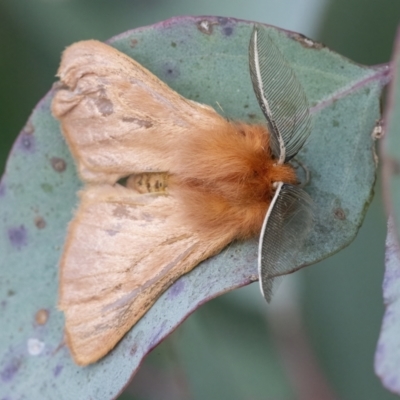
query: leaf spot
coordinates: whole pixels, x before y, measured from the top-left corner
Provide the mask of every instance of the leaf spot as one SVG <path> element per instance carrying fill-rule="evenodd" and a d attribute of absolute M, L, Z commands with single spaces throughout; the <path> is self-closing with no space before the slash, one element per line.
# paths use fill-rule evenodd
<path fill-rule="evenodd" d="M 185 284 L 183 280 L 181 279 L 177 280 L 172 286 L 169 291 L 169 295 L 172 299 L 176 297 L 184 290 Z"/>
<path fill-rule="evenodd" d="M 66 163 L 64 159 L 56 157 L 52 157 L 51 160 L 51 164 L 53 168 L 56 172 L 64 172 L 66 168 Z"/>
<path fill-rule="evenodd" d="M 42 190 L 46 193 L 52 193 L 53 191 L 53 187 L 52 185 L 47 183 L 45 183 L 41 184 L 41 186 Z"/>
<path fill-rule="evenodd" d="M 24 152 L 31 153 L 33 152 L 35 147 L 34 142 L 34 138 L 32 135 L 22 131 L 18 139 L 18 148 L 24 151 Z"/>
<path fill-rule="evenodd" d="M 340 220 L 344 220 L 346 219 L 346 215 L 343 209 L 339 207 L 334 210 L 334 214 L 336 218 Z"/>
<path fill-rule="evenodd" d="M 18 371 L 21 366 L 21 359 L 18 358 L 14 358 L 10 360 L 10 361 L 4 368 L 1 372 L 0 375 L 3 382 L 10 382 L 14 377 Z"/>
<path fill-rule="evenodd" d="M 175 78 L 179 77 L 180 73 L 178 66 L 169 61 L 168 61 L 163 64 L 164 73 L 165 75 L 170 78 Z"/>
<path fill-rule="evenodd" d="M 45 345 L 45 343 L 35 338 L 30 338 L 29 340 L 28 338 L 27 345 L 28 353 L 33 356 L 36 356 L 41 354 L 44 349 Z"/>
<path fill-rule="evenodd" d="M 289 35 L 291 36 L 290 37 L 299 43 L 305 48 L 310 48 L 318 50 L 323 48 L 325 47 L 324 45 L 309 38 L 301 34 L 297 33 L 293 33 Z"/>
<path fill-rule="evenodd" d="M 58 364 L 54 369 L 53 372 L 54 377 L 58 377 L 60 374 L 63 368 L 63 366 Z"/>
<path fill-rule="evenodd" d="M 39 229 L 44 229 L 46 226 L 46 222 L 43 217 L 39 216 L 36 216 L 34 220 L 35 226 Z"/>
<path fill-rule="evenodd" d="M 213 33 L 213 25 L 217 25 L 219 23 L 208 21 L 210 20 L 202 20 L 198 22 L 197 23 L 197 27 L 199 31 L 205 34 L 209 35 Z"/>
<path fill-rule="evenodd" d="M 218 18 L 218 23 L 222 25 L 226 25 L 228 22 L 229 21 L 228 18 L 224 17 L 218 17 L 217 20 Z"/>
<path fill-rule="evenodd" d="M 135 343 L 132 347 L 130 351 L 130 355 L 133 356 L 136 354 L 138 347 L 139 346 Z"/>
<path fill-rule="evenodd" d="M 150 341 L 149 348 L 150 349 L 154 348 L 159 342 L 163 333 L 164 333 L 164 329 L 167 322 L 165 319 L 162 323 L 160 328 Z"/>
<path fill-rule="evenodd" d="M 23 130 L 25 133 L 30 135 L 34 133 L 35 129 L 31 121 L 28 121 L 24 128 L 23 129 Z"/>
<path fill-rule="evenodd" d="M 228 26 L 226 27 L 225 28 L 224 26 L 223 31 L 226 36 L 231 36 L 233 32 L 233 28 Z"/>
<path fill-rule="evenodd" d="M 18 227 L 13 227 L 8 229 L 8 237 L 11 243 L 15 248 L 19 249 L 24 246 L 26 246 L 28 241 L 27 238 L 27 233 L 26 228 L 22 225 Z"/>
<path fill-rule="evenodd" d="M 35 315 L 35 321 L 37 325 L 44 325 L 47 323 L 49 315 L 49 311 L 45 309 L 41 309 L 37 311 Z"/>

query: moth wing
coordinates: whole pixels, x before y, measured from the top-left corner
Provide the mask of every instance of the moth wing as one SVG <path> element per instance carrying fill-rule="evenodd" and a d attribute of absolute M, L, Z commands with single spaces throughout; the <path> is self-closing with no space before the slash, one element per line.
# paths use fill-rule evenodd
<path fill-rule="evenodd" d="M 108 45 L 94 40 L 75 43 L 65 50 L 58 73 L 60 80 L 52 104 L 53 115 L 60 120 L 62 129 L 71 151 L 76 161 L 81 178 L 86 182 L 101 183 L 114 183 L 120 178 L 129 174 L 140 172 L 149 172 L 172 171 L 182 135 L 188 136 L 199 130 L 199 125 L 206 126 L 210 129 L 218 129 L 227 122 L 210 107 L 185 99 L 134 60 Z"/>
<path fill-rule="evenodd" d="M 99 185 L 87 188 L 80 194 L 81 202 L 76 215 L 69 227 L 67 239 L 61 263 L 59 308 L 65 312 L 65 326 L 68 345 L 76 362 L 81 365 L 93 363 L 108 353 L 131 327 L 138 321 L 164 291 L 178 278 L 192 269 L 201 261 L 220 251 L 231 239 L 226 237 L 207 237 L 186 227 L 176 215 L 181 205 L 171 196 L 148 194 L 140 195 L 122 186 Z"/>
<path fill-rule="evenodd" d="M 271 38 L 266 30 L 257 24 L 253 30 L 249 48 L 249 59 L 250 73 L 254 90 L 260 106 L 266 118 L 271 136 L 271 149 L 280 164 L 288 161 L 298 153 L 311 132 L 311 121 L 307 97 L 304 90 L 293 69 Z"/>
<path fill-rule="evenodd" d="M 309 195 L 299 187 L 279 182 L 273 199 L 269 208 L 263 224 L 260 236 L 258 258 L 258 266 L 261 292 L 268 302 L 271 300 L 274 287 L 275 280 L 283 275 L 294 272 L 296 265 L 296 259 L 299 251 L 303 246 L 312 226 L 313 215 L 312 210 L 312 201 Z"/>

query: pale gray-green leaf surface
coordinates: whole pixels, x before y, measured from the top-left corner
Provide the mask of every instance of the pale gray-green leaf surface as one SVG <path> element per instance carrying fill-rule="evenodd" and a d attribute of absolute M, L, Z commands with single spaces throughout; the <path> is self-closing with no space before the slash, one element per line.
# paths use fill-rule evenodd
<path fill-rule="evenodd" d="M 375 357 L 375 370 L 385 387 L 391 391 L 400 394 L 400 248 L 399 244 L 400 232 L 400 30 L 397 35 L 392 61 L 393 65 L 393 79 L 389 88 L 385 114 L 385 137 L 381 152 L 383 167 L 384 198 L 386 202 L 387 209 L 391 215 L 388 222 L 388 232 L 386 241 L 385 262 L 385 274 L 383 284 L 383 299 L 386 307 Z"/>
<path fill-rule="evenodd" d="M 76 366 L 63 342 L 63 315 L 57 309 L 58 264 L 68 223 L 76 207 L 76 192 L 81 185 L 77 177 L 73 161 L 49 108 L 53 95 L 51 91 L 37 106 L 12 149 L 0 190 L 0 398 L 59 399 L 105 399 L 115 397 L 122 389 L 147 353 L 203 302 L 224 292 L 251 282 L 257 278 L 257 239 L 233 244 L 217 256 L 204 262 L 192 272 L 175 283 L 125 337 L 111 354 L 96 364 L 83 368 Z M 271 37 L 293 67 L 308 96 L 313 120 L 313 129 L 308 142 L 298 157 L 311 171 L 311 182 L 306 189 L 315 202 L 315 222 L 311 236 L 299 260 L 299 267 L 322 259 L 344 247 L 355 237 L 371 198 L 375 175 L 374 143 L 371 134 L 376 121 L 380 118 L 379 97 L 388 73 L 387 66 L 372 68 L 357 65 L 327 49 L 296 34 L 269 28 Z M 111 44 L 136 59 L 174 89 L 190 99 L 209 104 L 228 118 L 264 123 L 264 118 L 253 92 L 248 67 L 248 45 L 253 24 L 249 22 L 217 17 L 201 18 L 183 17 L 125 33 L 111 40 Z"/>

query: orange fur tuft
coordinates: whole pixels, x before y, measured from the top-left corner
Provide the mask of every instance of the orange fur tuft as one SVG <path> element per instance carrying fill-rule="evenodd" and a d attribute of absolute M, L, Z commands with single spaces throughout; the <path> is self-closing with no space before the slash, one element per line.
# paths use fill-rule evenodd
<path fill-rule="evenodd" d="M 296 175 L 294 169 L 289 164 L 277 165 L 271 153 L 269 143 L 269 134 L 264 126 L 222 121 L 218 130 L 211 132 L 200 131 L 196 137 L 191 137 L 189 141 L 183 140 L 176 166 L 171 177 L 171 193 L 182 198 L 182 202 L 185 206 L 183 211 L 184 223 L 192 223 L 195 229 L 208 230 L 211 236 L 218 236 L 231 232 L 232 239 L 239 238 L 246 238 L 259 234 L 261 227 L 275 190 L 273 186 L 274 182 L 296 183 Z"/>

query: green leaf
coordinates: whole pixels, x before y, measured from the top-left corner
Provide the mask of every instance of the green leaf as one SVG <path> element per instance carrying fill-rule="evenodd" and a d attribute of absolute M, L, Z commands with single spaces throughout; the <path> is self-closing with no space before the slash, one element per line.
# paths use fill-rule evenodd
<path fill-rule="evenodd" d="M 400 321 L 400 278 L 400 249 L 393 221 L 390 217 L 388 225 L 388 233 L 386 241 L 385 260 L 385 273 L 383 285 L 383 295 L 386 308 L 382 324 L 381 331 L 375 355 L 375 370 L 377 374 L 386 388 L 395 393 L 400 394 L 400 383 L 399 374 L 400 362 L 399 343 Z"/>
<path fill-rule="evenodd" d="M 386 241 L 385 260 L 385 272 L 383 286 L 383 297 L 386 308 L 382 324 L 380 336 L 375 355 L 375 370 L 386 388 L 400 395 L 400 379 L 399 375 L 400 365 L 399 339 L 400 319 L 400 248 L 399 244 L 400 232 L 400 29 L 397 34 L 393 57 L 393 73 L 394 77 L 389 88 L 385 116 L 385 121 L 387 129 L 383 143 L 381 153 L 383 165 L 382 169 L 384 197 L 390 217 L 388 223 L 388 233 Z"/>
<path fill-rule="evenodd" d="M 0 188 L 0 310 L 0 395 L 36 399 L 72 398 L 77 399 L 116 397 L 139 365 L 143 357 L 202 303 L 220 294 L 257 280 L 257 239 L 233 243 L 219 255 L 206 261 L 175 283 L 131 330 L 109 355 L 96 364 L 83 368 L 76 366 L 63 342 L 63 316 L 57 309 L 57 270 L 67 225 L 76 207 L 76 191 L 82 186 L 77 177 L 73 161 L 49 108 L 53 94 L 51 90 L 37 106 L 13 147 Z M 388 66 L 370 68 L 357 65 L 318 44 L 299 35 L 268 27 L 270 36 L 294 68 L 308 96 L 313 120 L 313 130 L 309 141 L 298 157 L 311 171 L 311 182 L 306 189 L 316 204 L 315 224 L 310 238 L 301 256 L 299 267 L 321 260 L 349 244 L 354 238 L 371 199 L 375 173 L 374 142 L 370 135 L 379 117 L 379 99 L 382 87 L 387 82 Z M 248 46 L 253 23 L 231 19 L 211 17 L 182 17 L 125 33 L 110 40 L 112 45 L 136 59 L 174 89 L 186 97 L 212 106 L 228 118 L 263 123 L 264 119 L 253 92 L 248 67 Z"/>
<path fill-rule="evenodd" d="M 400 144 L 400 30 L 397 37 L 392 60 L 394 78 L 390 86 L 387 100 L 387 104 L 385 112 L 386 134 L 383 142 L 381 155 L 383 164 L 383 179 L 386 205 L 389 212 L 393 217 L 394 223 L 393 229 L 397 232 L 397 237 L 400 237 Z"/>

